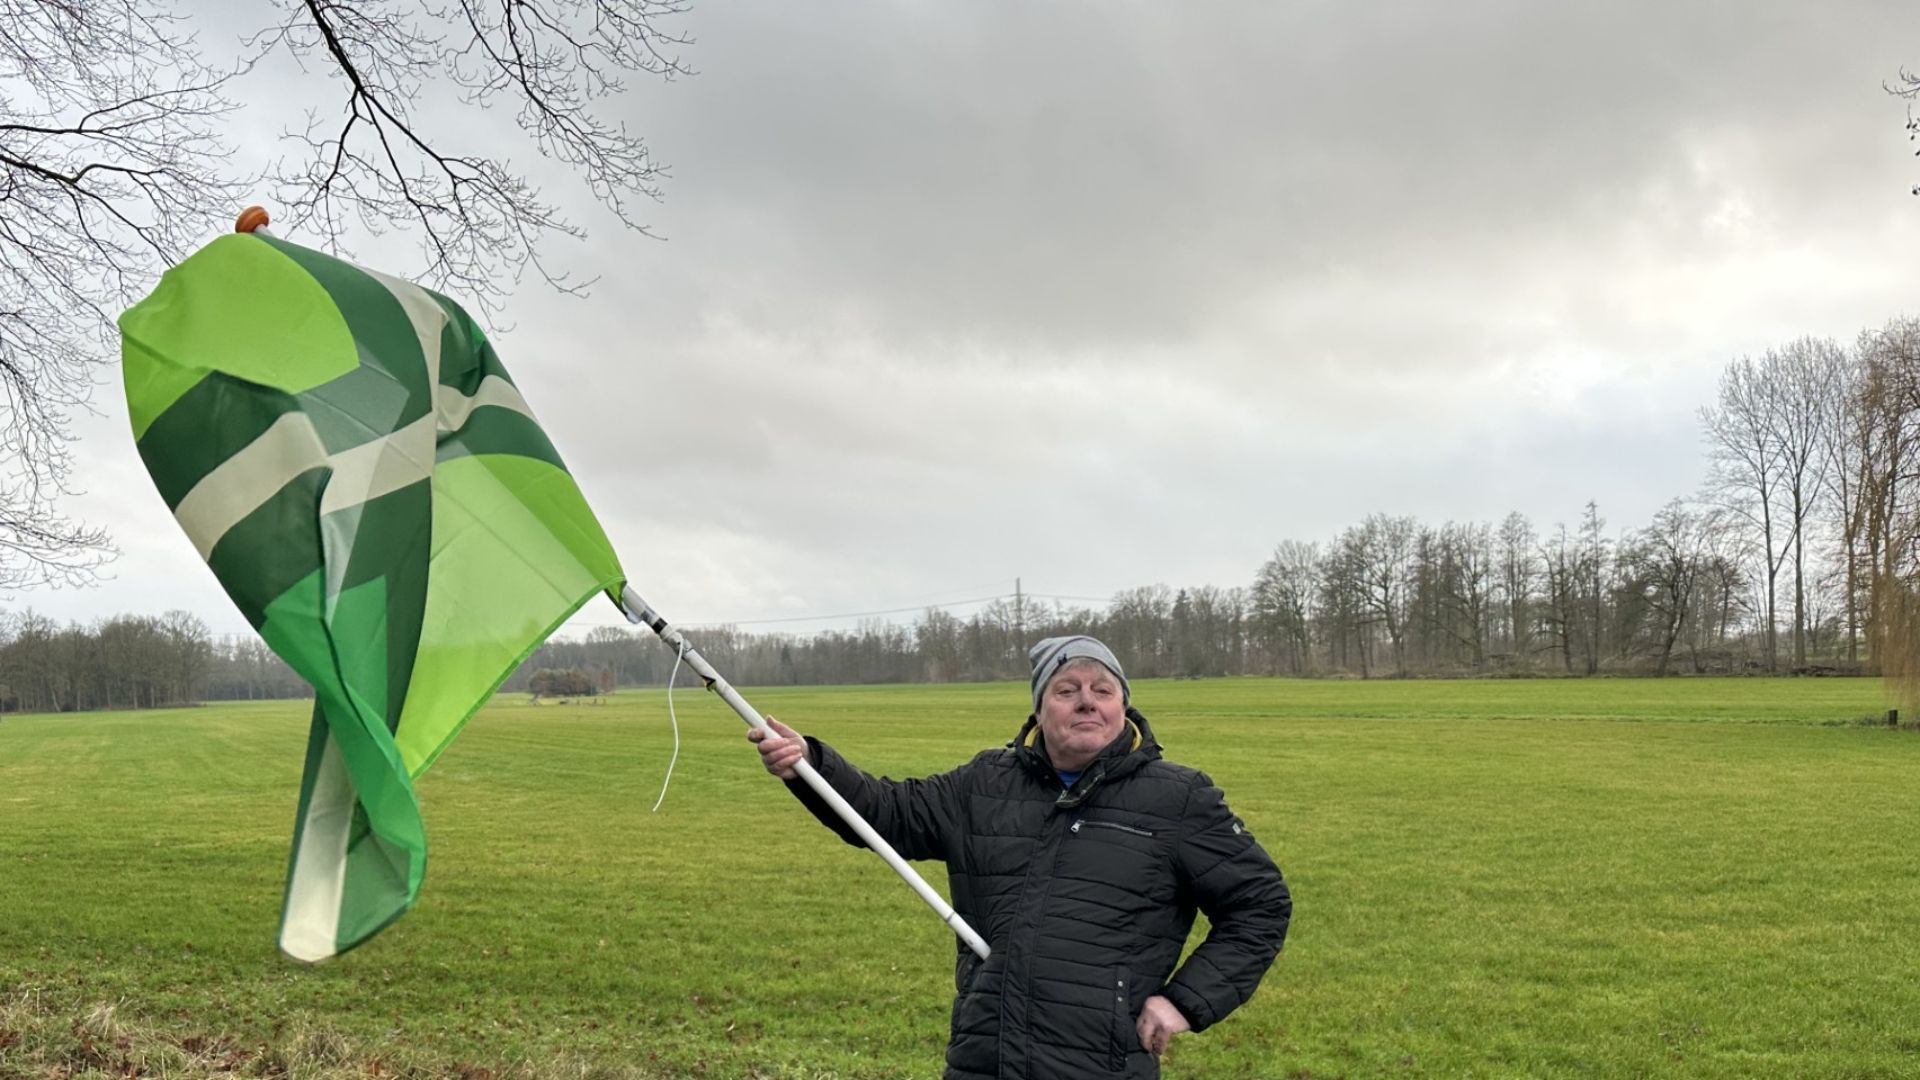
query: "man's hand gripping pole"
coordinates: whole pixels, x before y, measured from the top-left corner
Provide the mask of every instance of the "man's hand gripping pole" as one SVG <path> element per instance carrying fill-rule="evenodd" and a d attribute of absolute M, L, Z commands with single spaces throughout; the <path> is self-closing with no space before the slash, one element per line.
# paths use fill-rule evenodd
<path fill-rule="evenodd" d="M 967 946 L 983 960 L 990 955 L 989 946 L 953 908 L 896 852 L 848 802 L 823 779 L 804 757 L 795 766 L 796 774 L 874 851 L 928 904 Z M 765 719 L 696 651 L 680 632 L 650 607 L 630 585 L 623 588 L 620 605 L 630 622 L 647 626 L 702 678 L 707 688 L 720 696 L 750 727 L 767 729 Z"/>

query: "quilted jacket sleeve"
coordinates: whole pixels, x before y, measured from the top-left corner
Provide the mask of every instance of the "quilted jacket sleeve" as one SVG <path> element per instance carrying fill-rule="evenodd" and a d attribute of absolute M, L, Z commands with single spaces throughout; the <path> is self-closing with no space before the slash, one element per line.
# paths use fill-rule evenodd
<path fill-rule="evenodd" d="M 1196 1032 L 1219 1021 L 1251 996 L 1284 943 L 1293 906 L 1280 870 L 1227 806 L 1222 791 L 1203 774 L 1196 773 L 1188 798 L 1175 855 L 1181 883 L 1212 925 L 1208 934 L 1168 982 L 1162 993 L 1184 1014 Z"/>
<path fill-rule="evenodd" d="M 949 841 L 957 835 L 961 803 L 960 789 L 966 767 L 922 779 L 894 780 L 870 775 L 854 766 L 828 745 L 808 735 L 809 759 L 836 792 L 846 799 L 904 858 L 915 860 L 945 859 Z M 790 791 L 815 817 L 849 844 L 863 848 L 867 846 L 803 780 L 785 781 Z"/>

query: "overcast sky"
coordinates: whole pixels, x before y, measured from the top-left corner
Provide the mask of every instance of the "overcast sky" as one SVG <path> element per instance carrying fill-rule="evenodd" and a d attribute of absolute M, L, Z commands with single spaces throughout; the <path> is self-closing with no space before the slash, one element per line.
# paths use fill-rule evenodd
<path fill-rule="evenodd" d="M 549 249 L 554 262 L 602 281 L 584 301 L 525 285 L 509 299 L 500 351 L 603 519 L 641 593 L 676 622 L 742 621 L 914 607 L 1011 591 L 1098 598 L 1140 584 L 1244 586 L 1281 539 L 1323 540 L 1372 512 L 1493 522 L 1517 509 L 1545 530 L 1595 499 L 1613 529 L 1637 526 L 1704 476 L 1697 416 L 1727 359 L 1805 334 L 1842 336 L 1914 311 L 1920 170 L 1883 83 L 1920 58 L 1910 4 L 1703 3 L 791 4 L 695 0 L 691 80 L 634 84 L 619 109 L 672 169 L 665 203 L 641 210 L 664 243 L 627 234 L 555 182 L 592 239 Z M 114 382 L 105 384 L 78 451 L 79 516 L 113 529 L 123 553 L 99 590 L 19 593 L 3 600 L 69 620 L 184 606 L 225 634 L 246 629 L 144 478 Z M 575 628 L 618 620 L 596 602 Z M 806 631 L 845 620 L 760 626 Z"/>

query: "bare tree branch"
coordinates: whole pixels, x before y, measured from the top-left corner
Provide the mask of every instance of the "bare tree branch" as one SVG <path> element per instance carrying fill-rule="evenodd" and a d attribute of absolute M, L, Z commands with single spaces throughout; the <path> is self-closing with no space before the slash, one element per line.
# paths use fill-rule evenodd
<path fill-rule="evenodd" d="M 287 48 L 297 59 L 320 58 L 344 86 L 336 121 L 313 117 L 291 140 L 303 149 L 296 164 L 277 175 L 278 195 L 292 226 L 313 231 L 337 249 L 356 226 L 377 233 L 393 227 L 419 229 L 428 259 L 420 274 L 433 285 L 456 290 L 493 313 L 504 282 L 517 281 L 528 265 L 557 290 L 576 293 L 584 288 L 541 258 L 541 242 L 552 235 L 579 237 L 585 233 L 503 158 L 459 145 L 448 133 L 426 133 L 411 110 L 423 87 L 444 76 L 467 108 L 490 108 L 503 99 L 517 103 L 516 123 L 541 155 L 566 165 L 626 228 L 652 235 L 632 214 L 632 198 L 659 199 L 665 173 L 642 139 L 600 114 L 597 104 L 624 89 L 619 74 L 637 72 L 668 80 L 691 72 L 675 51 L 691 41 L 658 28 L 658 20 L 684 12 L 685 5 L 654 0 L 455 0 L 444 8 L 418 7 L 391 0 L 283 0 L 281 23 L 251 40 L 257 48 Z"/>
<path fill-rule="evenodd" d="M 1920 99 L 1920 75 L 1902 67 L 1898 73 L 1894 83 L 1883 83 L 1883 89 L 1890 95 L 1909 101 L 1905 126 L 1909 141 L 1920 141 L 1920 119 L 1916 119 L 1911 103 Z M 1912 194 L 1920 196 L 1920 183 L 1910 189 Z M 1920 150 L 1915 150 L 1916 156 L 1920 156 Z"/>
<path fill-rule="evenodd" d="M 206 67 L 175 17 L 128 2 L 0 0 L 0 588 L 87 581 L 110 551 L 105 533 L 62 517 L 57 501 L 70 491 L 69 417 L 88 402 L 98 366 L 116 347 L 112 315 L 149 287 L 155 275 L 228 213 L 242 179 L 223 176 L 226 155 L 215 128 L 232 107 L 222 90 L 235 73 Z"/>
<path fill-rule="evenodd" d="M 0 0 L 0 588 L 87 580 L 110 550 L 104 534 L 59 516 L 59 499 L 70 491 L 70 418 L 88 403 L 102 362 L 118 348 L 112 317 L 148 289 L 163 269 L 222 228 L 261 177 L 237 175 L 223 133 L 236 105 L 227 95 L 234 80 L 276 49 L 340 88 L 337 113 L 313 113 L 287 138 L 292 161 L 269 174 L 283 226 L 342 254 L 350 237 L 400 230 L 419 234 L 426 263 L 415 276 L 461 294 L 489 314 L 529 264 L 551 286 L 572 293 L 585 288 L 542 260 L 545 241 L 585 235 L 499 148 L 471 129 L 430 126 L 414 105 L 436 85 L 467 111 L 513 103 L 516 122 L 532 150 L 567 167 L 624 227 L 646 234 L 634 204 L 658 199 L 665 174 L 645 143 L 602 111 L 632 73 L 668 80 L 690 73 L 678 54 L 691 40 L 661 27 L 687 8 L 680 0 L 276 0 L 264 28 L 246 38 L 227 67 L 209 63 L 183 19 L 152 0 Z"/>

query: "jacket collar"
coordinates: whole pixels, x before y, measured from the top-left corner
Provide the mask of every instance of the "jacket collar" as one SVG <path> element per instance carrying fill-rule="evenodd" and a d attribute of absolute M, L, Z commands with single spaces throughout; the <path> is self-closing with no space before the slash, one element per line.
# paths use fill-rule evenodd
<path fill-rule="evenodd" d="M 1082 771 L 1073 787 L 1061 791 L 1055 806 L 1069 808 L 1079 805 L 1103 782 L 1126 775 L 1161 756 L 1161 749 L 1146 717 L 1129 706 L 1125 711 L 1126 727 Z M 1030 715 L 1010 746 L 1024 767 L 1044 784 L 1059 785 L 1058 773 L 1046 752 L 1036 715 Z"/>

